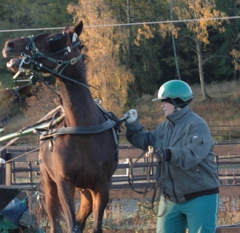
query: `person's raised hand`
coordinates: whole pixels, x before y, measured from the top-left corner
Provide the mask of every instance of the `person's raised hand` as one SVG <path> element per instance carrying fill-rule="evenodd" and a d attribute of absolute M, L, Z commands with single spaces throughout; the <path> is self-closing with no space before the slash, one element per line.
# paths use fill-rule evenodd
<path fill-rule="evenodd" d="M 126 118 L 126 122 L 128 123 L 132 123 L 136 121 L 138 117 L 138 114 L 136 109 L 133 109 L 129 110 L 126 114 L 125 112 L 124 118 Z"/>

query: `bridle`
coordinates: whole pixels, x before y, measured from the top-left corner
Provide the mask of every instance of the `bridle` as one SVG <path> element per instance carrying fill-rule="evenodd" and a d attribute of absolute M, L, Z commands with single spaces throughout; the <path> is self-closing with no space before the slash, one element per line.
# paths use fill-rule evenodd
<path fill-rule="evenodd" d="M 24 71 L 23 64 L 29 65 L 30 63 L 30 70 L 35 74 L 36 74 L 34 71 L 33 66 L 36 66 L 39 71 L 42 70 L 46 71 L 51 74 L 62 78 L 83 86 L 89 90 L 89 85 L 87 85 L 69 77 L 63 74 L 62 74 L 66 67 L 70 65 L 75 65 L 81 58 L 82 60 L 82 53 L 81 53 L 76 57 L 66 60 L 64 60 L 65 57 L 70 54 L 72 50 L 79 48 L 80 48 L 81 44 L 81 42 L 78 37 L 76 33 L 75 32 L 73 36 L 72 47 L 68 46 L 61 48 L 61 46 L 65 46 L 59 42 L 63 36 L 65 36 L 66 32 L 63 32 L 62 37 L 56 39 L 55 41 L 53 37 L 52 39 L 56 44 L 59 43 L 59 48 L 51 53 L 47 54 L 45 54 L 38 49 L 35 43 L 35 39 L 44 34 L 40 34 L 36 36 L 31 36 L 27 38 L 23 38 L 26 42 L 25 51 L 21 53 L 21 57 L 22 57 L 19 67 L 19 72 L 23 72 Z M 38 60 L 43 58 L 46 59 L 56 64 L 56 66 L 53 70 L 45 66 Z M 57 54 L 61 54 L 62 52 L 63 56 L 60 58 L 62 59 L 56 59 L 52 57 Z M 29 51 L 30 49 L 31 55 L 29 55 L 25 52 Z"/>
<path fill-rule="evenodd" d="M 52 53 L 48 54 L 45 54 L 38 49 L 35 43 L 36 38 L 44 34 L 40 34 L 35 37 L 23 38 L 26 42 L 25 51 L 21 53 L 22 60 L 19 66 L 20 71 L 22 69 L 22 65 L 25 64 L 30 65 L 30 69 L 33 73 L 33 66 L 37 66 L 37 69 L 46 71 L 54 75 L 81 85 L 89 90 L 90 85 L 87 85 L 76 80 L 66 76 L 62 74 L 65 69 L 68 65 L 75 65 L 83 56 L 81 52 L 78 56 L 67 60 L 64 60 L 65 57 L 70 54 L 72 50 L 77 49 L 80 51 L 81 42 L 78 37 L 76 33 L 73 34 L 72 47 L 70 48 L 69 46 L 65 47 L 61 40 L 66 32 L 62 32 L 64 33 L 59 37 L 58 35 L 57 39 L 51 38 L 55 41 L 53 43 L 49 42 L 51 39 L 48 41 Z M 73 135 L 81 135 L 101 133 L 102 132 L 114 128 L 117 123 L 105 115 L 106 120 L 104 122 L 97 125 L 89 126 L 69 127 L 65 126 L 58 129 L 54 128 L 47 132 L 39 138 L 42 140 L 46 140 L 50 139 L 55 140 L 56 137 L 60 135 L 72 134 Z M 56 68 L 51 69 L 43 65 L 40 61 L 38 60 L 44 58 L 56 64 Z M 63 54 L 60 60 L 54 58 L 52 57 L 57 54 Z M 30 49 L 31 55 L 29 55 L 25 52 L 29 51 Z M 49 88 L 57 94 L 55 91 L 48 86 Z M 98 108 L 100 106 L 97 104 Z"/>

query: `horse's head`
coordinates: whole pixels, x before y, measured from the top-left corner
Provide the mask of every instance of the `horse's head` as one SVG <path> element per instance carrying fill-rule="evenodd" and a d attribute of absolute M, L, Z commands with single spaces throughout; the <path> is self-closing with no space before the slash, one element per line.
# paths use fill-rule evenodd
<path fill-rule="evenodd" d="M 79 37 L 82 31 L 83 25 L 82 20 L 72 29 L 68 26 L 60 33 L 42 33 L 35 36 L 24 38 L 19 38 L 6 41 L 4 47 L 2 51 L 3 57 L 12 59 L 6 64 L 12 71 L 16 72 L 20 69 L 28 69 L 40 71 L 49 73 L 50 70 L 54 70 L 56 71 L 61 67 L 74 64 L 81 58 L 80 53 L 81 43 Z"/>

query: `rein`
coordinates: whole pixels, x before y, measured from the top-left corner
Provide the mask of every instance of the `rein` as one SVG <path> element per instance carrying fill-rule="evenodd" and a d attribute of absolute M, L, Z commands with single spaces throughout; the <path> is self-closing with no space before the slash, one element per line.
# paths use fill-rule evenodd
<path fill-rule="evenodd" d="M 163 161 L 159 164 L 161 164 L 160 182 L 157 178 L 154 184 L 149 182 L 151 177 L 150 173 L 153 169 L 153 160 L 155 151 L 153 147 L 149 145 L 148 150 L 146 150 L 137 158 L 135 162 L 130 165 L 130 171 L 128 177 L 128 181 L 130 186 L 133 191 L 144 196 L 142 198 L 142 203 L 146 195 L 146 194 L 152 190 L 153 190 L 153 193 L 151 201 L 151 206 L 150 208 L 146 206 L 142 205 L 147 209 L 150 209 L 154 211 L 154 203 L 156 196 L 158 187 L 160 190 L 159 197 L 163 196 L 164 200 L 164 204 L 166 201 L 165 182 L 165 178 L 164 174 L 165 170 L 164 162 Z M 151 157 L 151 161 L 148 167 L 149 171 L 147 175 L 147 180 L 148 182 L 143 192 L 135 189 L 133 186 L 133 182 L 132 178 L 134 177 L 133 170 L 135 166 L 140 159 L 144 157 Z M 163 216 L 165 214 L 166 210 L 166 204 L 165 204 L 164 209 L 158 216 L 159 217 Z"/>

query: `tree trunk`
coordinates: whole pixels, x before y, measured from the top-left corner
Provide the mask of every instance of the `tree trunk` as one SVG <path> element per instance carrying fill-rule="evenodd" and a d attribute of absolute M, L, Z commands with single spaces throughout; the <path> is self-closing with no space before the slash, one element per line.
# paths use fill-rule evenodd
<path fill-rule="evenodd" d="M 196 50 L 198 58 L 198 64 L 199 74 L 201 89 L 203 97 L 203 99 L 207 99 L 211 97 L 209 96 L 208 96 L 207 92 L 204 78 L 203 65 L 201 49 L 201 43 L 197 38 L 195 39 L 196 45 Z"/>

